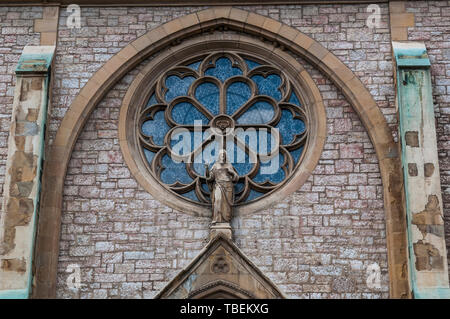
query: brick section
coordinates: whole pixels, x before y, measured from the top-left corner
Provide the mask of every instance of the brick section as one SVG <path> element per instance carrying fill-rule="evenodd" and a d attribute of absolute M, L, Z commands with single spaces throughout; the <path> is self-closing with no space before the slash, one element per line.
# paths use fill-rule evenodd
<path fill-rule="evenodd" d="M 47 6 L 43 8 L 43 19 L 36 19 L 34 25 L 34 31 L 40 33 L 40 45 L 56 45 L 57 39 L 57 30 L 59 14 L 59 6 Z"/>
<path fill-rule="evenodd" d="M 413 13 L 406 12 L 406 7 L 405 5 L 406 1 L 389 1 L 390 26 L 391 30 L 391 37 L 393 41 L 408 41 L 408 27 L 413 27 L 415 24 L 415 18 Z"/>
<path fill-rule="evenodd" d="M 388 298 L 388 286 L 385 229 L 381 178 L 373 147 L 358 117 L 342 95 L 337 90 L 324 76 L 302 61 L 319 87 L 323 96 L 334 96 L 323 100 L 327 111 L 328 137 L 320 161 L 313 174 L 301 189 L 273 208 L 248 216 L 243 216 L 233 221 L 237 243 L 252 260 L 290 297 L 301 298 Z M 365 271 L 371 263 L 379 263 L 382 273 L 382 289 L 377 291 L 367 288 Z M 341 122 L 350 122 L 345 127 L 340 126 Z M 349 158 L 348 153 L 359 156 Z"/>
<path fill-rule="evenodd" d="M 107 95 L 92 114 L 77 142 L 68 169 L 68 174 L 65 182 L 60 254 L 58 269 L 58 298 L 151 298 L 191 260 L 197 255 L 207 242 L 210 219 L 195 217 L 170 209 L 155 200 L 137 184 L 123 160 L 119 146 L 117 132 L 119 109 L 124 95 L 129 85 L 140 68 L 149 61 L 144 61 L 141 65 L 121 80 Z M 66 269 L 69 264 L 77 264 L 81 266 L 82 281 L 84 285 L 79 291 L 68 289 L 66 285 L 67 276 Z"/>
<path fill-rule="evenodd" d="M 332 83 L 302 60 L 320 89 L 327 111 L 328 137 L 321 159 L 313 174 L 300 190 L 272 208 L 246 216 L 237 216 L 233 222 L 237 244 L 288 296 L 301 298 L 388 298 L 387 254 L 381 178 L 374 149 L 357 115 Z M 173 210 L 157 202 L 136 183 L 122 159 L 117 136 L 118 114 L 122 99 L 137 70 L 133 70 L 119 82 L 107 95 L 92 114 L 77 142 L 70 162 L 64 190 L 63 217 L 57 296 L 61 298 L 113 298 L 128 297 L 151 298 L 195 256 L 206 243 L 209 219 L 190 216 Z M 314 38 L 340 58 L 369 88 L 392 128 L 396 131 L 387 7 L 382 5 L 382 28 L 371 30 L 364 27 L 367 16 L 366 6 L 323 5 L 319 6 L 257 6 L 244 8 L 276 19 L 299 29 Z M 65 25 L 65 11 L 61 11 L 58 48 L 56 59 L 53 115 L 49 130 L 53 136 L 74 96 L 98 68 L 117 51 L 148 30 L 166 21 L 199 9 L 194 8 L 82 8 L 82 31 L 68 30 Z M 68 264 L 80 264 L 84 286 L 77 293 L 66 286 Z M 376 262 L 381 268 L 382 276 L 381 289 L 369 289 L 366 284 L 366 268 Z"/>
<path fill-rule="evenodd" d="M 443 207 L 446 233 L 447 251 L 450 251 L 450 44 L 450 35 L 448 31 L 450 28 L 450 1 L 421 1 L 412 3 L 405 3 L 406 11 L 415 15 L 416 23 L 414 28 L 408 28 L 408 40 L 425 42 L 430 60 L 432 65 L 431 70 L 433 90 L 433 98 L 435 106 L 436 128 L 437 134 L 439 162 L 443 202 Z M 448 262 L 450 266 L 450 256 Z"/>
<path fill-rule="evenodd" d="M 379 28 L 369 29 L 366 25 L 366 21 L 370 14 L 367 10 L 367 4 L 353 5 L 321 5 L 299 6 L 278 6 L 242 7 L 242 9 L 253 11 L 259 14 L 265 15 L 296 28 L 317 41 L 340 59 L 362 82 L 370 92 L 386 119 L 397 141 L 397 122 L 393 80 L 388 8 L 387 4 L 380 4 L 380 23 Z"/>
<path fill-rule="evenodd" d="M 3 190 L 5 170 L 8 148 L 7 142 L 8 140 L 11 121 L 12 107 L 14 95 L 14 88 L 16 83 L 15 70 L 21 53 L 25 45 L 39 45 L 40 41 L 40 37 L 39 33 L 33 33 L 33 27 L 34 19 L 42 18 L 42 7 L 10 7 L 0 6 L 0 196 L 0 215 L 3 210 L 1 206 L 3 202 Z"/>
<path fill-rule="evenodd" d="M 107 61 L 125 46 L 148 31 L 175 18 L 200 10 L 200 8 L 176 8 L 132 7 L 124 8 L 120 7 L 108 8 L 83 8 L 81 10 L 81 29 L 70 29 L 66 26 L 68 13 L 64 10 L 60 10 L 60 15 L 58 31 L 58 44 L 55 65 L 54 88 L 53 92 L 54 96 L 52 115 L 49 125 L 49 142 L 52 142 L 60 123 L 70 105 L 80 90 L 98 69 Z"/>

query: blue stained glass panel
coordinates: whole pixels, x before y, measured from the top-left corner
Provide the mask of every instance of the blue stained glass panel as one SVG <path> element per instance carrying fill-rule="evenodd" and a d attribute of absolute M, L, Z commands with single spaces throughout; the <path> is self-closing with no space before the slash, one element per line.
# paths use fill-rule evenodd
<path fill-rule="evenodd" d="M 182 196 L 190 199 L 194 201 L 199 201 L 199 200 L 196 194 L 195 195 L 195 190 L 192 190 L 188 192 L 180 195 L 182 195 Z"/>
<path fill-rule="evenodd" d="M 261 196 L 264 195 L 264 194 L 255 190 L 251 189 L 247 198 L 246 201 L 250 201 L 256 199 Z"/>
<path fill-rule="evenodd" d="M 296 134 L 300 134 L 305 131 L 305 123 L 298 119 L 294 119 L 290 110 L 282 109 L 282 112 L 280 121 L 276 127 L 280 131 L 281 139 L 281 144 L 284 145 L 292 143 L 294 138 Z"/>
<path fill-rule="evenodd" d="M 244 188 L 245 184 L 243 182 L 239 182 L 234 185 L 234 189 L 235 193 L 238 192 L 242 191 Z"/>
<path fill-rule="evenodd" d="M 149 106 L 153 105 L 158 104 L 158 102 L 156 98 L 156 95 L 153 93 L 150 98 L 147 104 L 147 106 Z"/>
<path fill-rule="evenodd" d="M 186 66 L 188 67 L 197 71 L 198 71 L 199 67 L 201 63 L 201 61 L 197 61 L 197 62 L 192 63 Z"/>
<path fill-rule="evenodd" d="M 302 106 L 300 104 L 300 102 L 297 96 L 294 92 L 292 92 L 290 97 L 289 102 L 298 106 Z"/>
<path fill-rule="evenodd" d="M 210 191 L 207 184 L 206 183 L 202 183 L 201 186 L 201 187 L 205 192 L 210 193 Z"/>
<path fill-rule="evenodd" d="M 242 75 L 242 71 L 238 68 L 236 67 L 232 67 L 232 65 L 231 61 L 227 58 L 223 57 L 216 60 L 215 67 L 211 67 L 209 68 L 205 71 L 205 75 L 211 76 L 217 78 L 223 82 L 227 79 L 234 76 L 238 75 Z"/>
<path fill-rule="evenodd" d="M 166 86 L 168 90 L 165 95 L 165 98 L 167 102 L 171 101 L 175 98 L 179 96 L 183 96 L 186 95 L 189 88 L 192 83 L 195 79 L 195 78 L 191 76 L 187 76 L 181 79 L 178 76 L 172 75 L 168 77 L 167 76 L 165 83 Z"/>
<path fill-rule="evenodd" d="M 173 151 L 175 146 L 178 151 L 182 147 L 186 148 L 187 152 L 182 154 L 186 154 L 190 153 L 199 147 L 200 147 L 204 140 L 209 135 L 206 131 L 202 133 L 201 131 L 197 132 L 191 131 L 187 129 L 177 129 L 171 132 L 170 139 L 170 145 Z M 176 146 L 178 143 L 178 147 Z"/>
<path fill-rule="evenodd" d="M 249 173 L 255 164 L 251 162 L 249 157 L 245 150 L 240 147 L 233 142 L 229 141 L 228 140 L 226 149 L 227 153 L 227 157 L 228 161 L 232 164 L 238 174 L 241 176 Z"/>
<path fill-rule="evenodd" d="M 290 152 L 290 153 L 292 156 L 294 160 L 295 164 L 297 164 L 302 153 L 303 153 L 304 147 L 305 146 L 303 146 L 299 147 L 299 148 L 295 150 Z"/>
<path fill-rule="evenodd" d="M 154 119 L 146 121 L 142 124 L 142 132 L 148 136 L 152 136 L 155 144 L 163 146 L 164 142 L 164 138 L 166 134 L 170 129 L 164 117 L 164 111 L 159 111 L 154 114 Z"/>
<path fill-rule="evenodd" d="M 240 141 L 246 145 L 252 150 L 261 154 L 267 154 L 271 152 L 276 150 L 277 143 L 276 142 L 275 137 L 271 135 L 271 130 L 267 129 L 266 130 L 262 129 L 257 130 L 252 128 L 246 128 L 245 130 L 242 128 L 238 128 L 235 130 L 235 134 L 239 139 Z"/>
<path fill-rule="evenodd" d="M 265 95 L 270 96 L 276 100 L 276 101 L 280 101 L 282 96 L 281 92 L 279 88 L 281 84 L 281 79 L 278 75 L 274 74 L 270 74 L 266 78 L 261 75 L 256 75 L 252 77 L 252 79 L 256 84 L 258 88 L 258 93 L 261 95 Z"/>
<path fill-rule="evenodd" d="M 221 103 L 225 101 L 224 109 L 229 116 L 247 104 L 252 95 L 251 86 L 237 78 L 234 83 L 229 84 L 225 92 L 221 92 L 220 87 L 211 82 L 204 82 L 196 87 L 189 101 L 179 102 L 174 106 L 171 112 L 172 119 L 179 125 L 194 125 L 195 121 L 207 126 L 211 119 L 194 106 L 199 103 L 215 116 L 220 113 Z M 240 140 L 258 154 L 267 154 L 275 144 L 272 138 L 270 129 L 265 132 L 255 131 L 255 138 L 247 128 L 240 128 L 238 124 L 251 126 L 259 124 L 267 124 L 275 117 L 275 109 L 271 102 L 256 98 L 244 113 L 235 119 L 237 126 L 234 132 Z M 170 102 L 177 97 L 186 96 L 192 84 L 196 79 L 192 76 L 180 77 L 175 75 L 171 75 L 166 78 L 164 83 L 167 89 L 164 97 L 165 101 L 158 102 L 153 91 L 147 103 L 147 107 L 156 104 Z M 281 166 L 285 159 L 286 154 L 279 153 L 274 159 L 265 162 L 260 158 L 260 164 L 257 174 L 253 177 L 253 181 L 260 184 L 267 182 L 279 183 L 288 178 Z M 193 182 L 186 169 L 186 162 L 177 163 L 167 154 L 162 159 L 163 168 L 159 179 L 166 184 L 180 183 L 189 184 Z M 294 142 L 295 135 L 303 133 L 306 128 L 304 122 L 298 119 L 294 119 L 290 110 L 281 108 L 281 118 L 275 129 L 279 130 L 282 146 Z M 283 97 L 280 88 L 282 79 L 279 75 L 272 73 L 265 77 L 261 75 L 253 75 L 250 80 L 254 82 L 257 88 L 256 96 L 261 95 L 269 96 L 279 102 Z M 255 167 L 256 163 L 252 163 L 248 154 L 233 141 L 226 141 L 227 156 L 234 168 L 240 176 L 246 175 Z M 152 120 L 144 119 L 141 130 L 144 134 L 153 137 L 153 141 L 158 145 L 164 145 L 164 138 L 170 128 L 164 117 L 164 111 L 158 111 Z M 174 136 L 170 142 L 172 149 L 184 155 L 190 153 L 206 139 L 208 134 L 196 134 L 187 130 Z M 225 56 L 216 59 L 216 64 L 205 70 L 205 76 L 212 76 L 223 82 L 235 76 L 244 74 L 240 67 L 233 67 L 231 59 Z M 219 150 L 219 143 L 215 141 L 209 143 L 195 159 L 192 168 L 200 176 L 205 176 L 205 162 L 211 168 L 215 161 Z M 297 94 L 293 90 L 286 101 L 301 108 L 300 101 Z M 296 164 L 302 155 L 304 146 L 289 152 Z M 266 194 L 255 190 L 251 190 L 245 202 L 254 200 Z M 143 148 L 146 161 L 151 165 L 156 153 Z M 194 190 L 179 195 L 194 201 L 200 201 L 196 194 Z M 247 70 L 253 70 L 262 64 L 246 58 Z M 194 70 L 199 71 L 200 66 L 204 59 L 184 65 Z M 240 182 L 234 185 L 235 192 L 243 191 L 244 183 Z M 209 195 L 209 189 L 203 180 L 200 186 Z M 181 144 L 190 146 L 181 152 L 179 148 Z M 183 143 L 185 138 L 189 143 Z"/>
<path fill-rule="evenodd" d="M 247 65 L 249 70 L 251 70 L 256 67 L 259 66 L 260 66 L 260 64 L 254 61 L 247 59 L 245 59 L 245 61 Z"/>
<path fill-rule="evenodd" d="M 155 155 L 155 153 L 149 150 L 144 148 L 144 154 L 149 165 L 151 165 L 153 159 Z"/>
<path fill-rule="evenodd" d="M 251 96 L 251 89 L 246 83 L 242 82 L 235 82 L 230 84 L 227 90 L 226 96 L 227 104 L 227 113 L 231 115 L 238 109 L 248 101 Z"/>
<path fill-rule="evenodd" d="M 184 130 L 182 131 L 177 131 L 172 133 L 170 137 L 171 141 L 170 139 L 171 152 L 180 156 L 185 156 L 189 155 L 192 151 L 192 148 L 193 132 L 192 132 Z"/>
<path fill-rule="evenodd" d="M 248 108 L 237 120 L 237 124 L 264 124 L 270 121 L 274 116 L 274 110 L 271 104 L 265 101 L 258 101 Z"/>
<path fill-rule="evenodd" d="M 201 176 L 205 176 L 205 166 L 203 166 L 207 163 L 196 161 L 195 161 L 192 166 L 194 170 L 197 174 Z M 208 166 L 211 168 L 211 165 Z M 197 159 L 199 158 L 198 156 Z"/>
<path fill-rule="evenodd" d="M 220 92 L 218 87 L 214 83 L 206 82 L 199 85 L 195 90 L 195 98 L 213 114 L 216 115 L 219 113 L 219 102 Z"/>
<path fill-rule="evenodd" d="M 283 154 L 279 153 L 271 159 L 264 161 L 261 160 L 261 164 L 257 174 L 252 180 L 258 183 L 263 183 L 266 181 L 270 181 L 274 183 L 279 183 L 285 179 L 285 173 L 281 166 L 285 160 Z"/>
<path fill-rule="evenodd" d="M 197 121 L 202 121 L 202 125 L 206 125 L 209 121 L 205 115 L 198 110 L 195 106 L 188 102 L 180 102 L 173 107 L 172 112 L 172 117 L 175 122 L 182 125 L 194 125 L 194 121 L 199 120 Z"/>
<path fill-rule="evenodd" d="M 170 156 L 164 155 L 162 159 L 162 165 L 164 168 L 161 173 L 161 180 L 166 184 L 172 184 L 178 181 L 184 184 L 190 184 L 193 180 L 188 174 L 186 170 L 185 163 L 181 162 L 177 163 L 172 160 Z"/>
<path fill-rule="evenodd" d="M 248 128 L 244 130 L 243 128 L 238 128 L 235 130 L 235 134 L 240 141 L 242 143 L 246 145 L 250 149 L 255 152 L 259 151 L 258 150 L 258 145 L 259 135 L 257 130 L 252 128 Z"/>
<path fill-rule="evenodd" d="M 278 144 L 276 140 L 276 137 L 272 135 L 270 131 L 265 132 L 267 133 L 260 132 L 258 136 L 258 153 L 261 154 L 267 154 L 275 151 L 278 146 Z M 273 133 L 276 134 L 276 132 Z"/>
<path fill-rule="evenodd" d="M 194 162 L 192 166 L 196 173 L 202 176 L 205 176 L 205 169 L 204 165 L 207 164 L 209 165 L 209 168 L 211 168 L 216 159 L 218 153 L 218 149 L 219 145 L 216 141 L 211 141 L 213 142 L 208 143 L 203 149 L 201 154 L 199 154 L 194 158 Z"/>

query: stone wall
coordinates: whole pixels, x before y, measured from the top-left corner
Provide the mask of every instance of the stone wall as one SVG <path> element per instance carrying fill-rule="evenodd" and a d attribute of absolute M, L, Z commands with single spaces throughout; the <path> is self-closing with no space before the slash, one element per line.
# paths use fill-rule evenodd
<path fill-rule="evenodd" d="M 16 79 L 15 74 L 15 70 L 20 56 L 25 45 L 39 45 L 40 39 L 40 34 L 33 31 L 33 27 L 34 19 L 42 18 L 42 7 L 0 7 L 0 197 L 0 215 L 2 214 L 4 177 L 8 150 L 8 141 L 11 118 L 15 84 Z"/>
<path fill-rule="evenodd" d="M 408 13 L 414 13 L 415 17 L 415 28 L 408 28 L 408 40 L 413 41 L 421 41 L 425 42 L 430 60 L 432 65 L 431 70 L 433 90 L 433 97 L 435 108 L 436 126 L 438 145 L 438 149 L 443 205 L 446 233 L 447 251 L 450 251 L 450 34 L 448 30 L 450 29 L 450 1 L 419 1 L 421 2 L 406 3 L 406 9 Z M 449 265 L 450 265 L 450 257 L 447 253 Z"/>
<path fill-rule="evenodd" d="M 381 180 L 376 156 L 366 131 L 352 108 L 334 85 L 315 69 L 302 61 L 320 89 L 327 110 L 328 138 L 320 161 L 313 174 L 301 189 L 274 207 L 248 216 L 236 216 L 233 225 L 238 246 L 289 296 L 303 298 L 376 298 L 388 296 L 388 286 L 385 224 Z M 132 71 L 115 85 L 91 115 L 75 147 L 65 182 L 61 244 L 58 278 L 58 297 L 102 298 L 137 297 L 150 298 L 199 252 L 206 242 L 209 219 L 194 217 L 171 209 L 157 202 L 137 184 L 122 159 L 117 136 L 118 115 L 122 98 L 138 69 L 149 61 L 144 61 L 137 69 Z M 315 39 L 343 61 L 367 87 L 385 116 L 395 138 L 397 134 L 397 123 L 387 5 L 383 3 L 380 28 L 368 29 L 366 25 L 367 5 L 255 6 L 240 8 L 268 16 L 296 28 Z M 81 29 L 68 29 L 66 25 L 67 12 L 62 8 L 60 15 L 51 116 L 48 126 L 50 144 L 68 107 L 85 83 L 108 59 L 132 41 L 156 26 L 205 7 L 88 7 L 82 9 Z M 415 13 L 416 27 L 408 29 L 408 40 L 425 41 L 432 64 L 432 78 L 438 139 L 439 158 L 448 251 L 450 248 L 450 45 L 450 1 L 415 1 L 406 3 L 406 12 Z M 42 18 L 42 7 L 0 7 L 0 195 L 3 191 L 8 135 L 15 82 L 14 69 L 25 44 L 39 44 L 40 36 L 33 29 L 34 19 Z M 67 288 L 65 281 L 68 275 L 65 271 L 69 264 L 80 264 L 84 286 L 77 294 Z M 368 289 L 365 282 L 367 265 L 375 262 L 380 265 L 382 273 L 382 289 Z"/>
<path fill-rule="evenodd" d="M 366 132 L 354 111 L 332 83 L 303 61 L 321 91 L 327 111 L 328 137 L 321 159 L 313 174 L 300 190 L 272 208 L 247 216 L 237 216 L 233 222 L 237 245 L 289 296 L 303 298 L 379 298 L 388 296 L 388 284 L 385 224 L 381 180 L 374 150 Z M 125 77 L 106 96 L 91 116 L 76 145 L 70 163 L 64 191 L 63 221 L 58 281 L 58 297 L 143 297 L 150 298 L 197 254 L 207 241 L 209 219 L 190 216 L 173 210 L 157 202 L 136 183 L 122 159 L 117 137 L 117 120 L 122 98 L 136 70 Z M 396 128 L 389 32 L 387 25 L 387 6 L 383 6 L 382 28 L 372 30 L 365 28 L 366 5 L 356 6 L 323 6 L 243 7 L 248 10 L 274 18 L 297 28 L 314 38 L 343 60 L 368 87 L 393 128 Z M 200 8 L 83 8 L 82 15 L 86 27 L 78 32 L 66 29 L 64 14 L 60 22 L 51 131 L 55 132 L 68 106 L 80 88 L 105 61 L 133 39 L 159 24 Z M 67 288 L 65 281 L 68 275 L 65 271 L 68 264 L 80 264 L 84 286 L 77 294 Z M 366 287 L 366 267 L 375 262 L 381 266 L 383 286 L 379 290 Z"/>

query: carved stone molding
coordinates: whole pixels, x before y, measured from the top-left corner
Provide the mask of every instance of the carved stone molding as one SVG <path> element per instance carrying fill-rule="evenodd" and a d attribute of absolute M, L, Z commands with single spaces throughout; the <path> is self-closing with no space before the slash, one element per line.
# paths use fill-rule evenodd
<path fill-rule="evenodd" d="M 200 299 L 217 298 L 240 299 L 281 299 L 285 297 L 279 288 L 254 265 L 232 241 L 223 234 L 217 234 L 206 246 L 202 251 L 159 292 L 155 299 L 165 299 L 170 298 L 183 299 L 187 298 Z"/>
<path fill-rule="evenodd" d="M 141 148 L 142 142 L 146 148 L 163 150 L 141 133 L 139 128 L 146 118 L 153 117 L 154 113 L 165 108 L 170 112 L 176 102 L 187 101 L 198 104 L 197 108 L 205 114 L 209 113 L 202 105 L 188 97 L 177 97 L 167 107 L 159 104 L 145 108 L 153 93 L 165 92 L 164 81 L 169 75 L 186 76 L 194 71 L 180 66 L 210 53 L 212 58 L 216 59 L 224 55 L 234 60 L 236 65 L 244 63 L 240 56 L 247 56 L 259 61 L 270 61 L 271 65 L 262 66 L 247 72 L 251 75 L 262 73 L 266 74 L 273 73 L 279 74 L 283 80 L 282 89 L 286 96 L 295 91 L 302 106 L 301 108 L 286 102 L 276 104 L 271 99 L 263 97 L 276 106 L 276 114 L 273 121 L 279 121 L 281 109 L 287 109 L 305 122 L 305 132 L 289 145 L 279 147 L 286 159 L 287 163 L 294 163 L 287 149 L 303 146 L 303 152 L 296 166 L 286 164 L 286 178 L 277 185 L 254 185 L 256 191 L 268 193 L 254 201 L 246 202 L 238 198 L 234 209 L 236 213 L 246 214 L 265 208 L 274 203 L 279 201 L 301 187 L 316 166 L 325 143 L 326 129 L 326 116 L 321 96 L 315 83 L 299 62 L 286 52 L 278 49 L 272 43 L 268 43 L 254 37 L 236 33 L 219 31 L 212 34 L 195 36 L 186 39 L 166 52 L 162 53 L 146 65 L 132 83 L 123 100 L 119 121 L 119 132 L 121 149 L 125 160 L 131 171 L 140 184 L 157 199 L 175 209 L 188 213 L 205 216 L 211 215 L 209 202 L 201 186 L 177 184 L 167 186 L 160 182 L 158 167 L 149 167 Z M 201 201 L 195 202 L 176 194 L 185 192 L 195 190 Z M 224 114 L 211 119 L 211 128 L 216 127 L 219 120 L 230 127 L 239 125 L 223 121 Z M 205 81 L 197 74 L 192 74 L 196 79 L 192 85 L 196 86 Z M 244 187 L 241 198 L 245 199 L 248 189 Z M 166 113 L 169 123 L 174 122 Z M 207 64 L 202 64 L 199 68 L 206 68 Z M 239 178 L 246 181 L 246 175 Z M 256 174 L 253 169 L 249 174 Z M 210 82 L 212 77 L 206 77 Z M 245 76 L 241 81 L 247 81 Z M 254 96 L 249 100 L 259 98 Z M 197 176 L 192 170 L 192 176 Z M 198 176 L 200 180 L 205 177 Z M 159 97 L 160 102 L 164 97 Z"/>
<path fill-rule="evenodd" d="M 253 294 L 229 282 L 221 280 L 218 280 L 207 284 L 196 290 L 191 292 L 188 296 L 188 299 L 256 299 Z"/>
<path fill-rule="evenodd" d="M 36 247 L 36 286 L 32 295 L 37 298 L 50 298 L 55 296 L 61 222 L 61 211 L 64 180 L 73 147 L 89 115 L 114 84 L 146 58 L 159 53 L 172 55 L 172 48 L 168 47 L 192 35 L 218 28 L 226 28 L 235 30 L 241 33 L 260 37 L 278 45 L 270 51 L 276 56 L 284 48 L 288 48 L 292 53 L 305 59 L 325 74 L 342 92 L 359 116 L 367 131 L 376 151 L 382 177 L 387 236 L 390 280 L 390 297 L 395 298 L 410 298 L 407 261 L 406 219 L 404 206 L 402 200 L 402 186 L 403 182 L 397 144 L 394 139 L 384 117 L 370 93 L 350 69 L 338 58 L 319 43 L 298 30 L 273 19 L 240 9 L 229 7 L 217 7 L 196 12 L 173 20 L 151 30 L 125 47 L 108 61 L 95 74 L 86 84 L 77 96 L 66 113 L 47 156 L 42 178 L 44 195 L 41 199 L 41 205 Z M 122 142 L 128 139 L 122 132 L 119 138 Z M 306 72 L 300 71 L 298 75 L 301 79 Z M 214 50 L 214 41 L 208 47 Z M 136 168 L 132 174 L 140 174 Z M 288 54 L 289 60 L 294 59 Z M 208 39 L 210 35 L 203 35 Z"/>

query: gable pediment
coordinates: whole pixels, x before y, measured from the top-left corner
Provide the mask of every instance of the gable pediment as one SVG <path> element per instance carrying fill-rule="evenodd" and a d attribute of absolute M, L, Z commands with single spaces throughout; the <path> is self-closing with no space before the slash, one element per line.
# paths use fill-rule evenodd
<path fill-rule="evenodd" d="M 259 270 L 240 250 L 232 241 L 222 234 L 217 234 L 207 245 L 193 261 L 188 265 L 171 281 L 167 284 L 155 298 L 168 298 L 181 299 L 192 298 L 197 299 L 206 298 L 249 299 L 271 299 L 286 298 L 276 285 Z"/>

